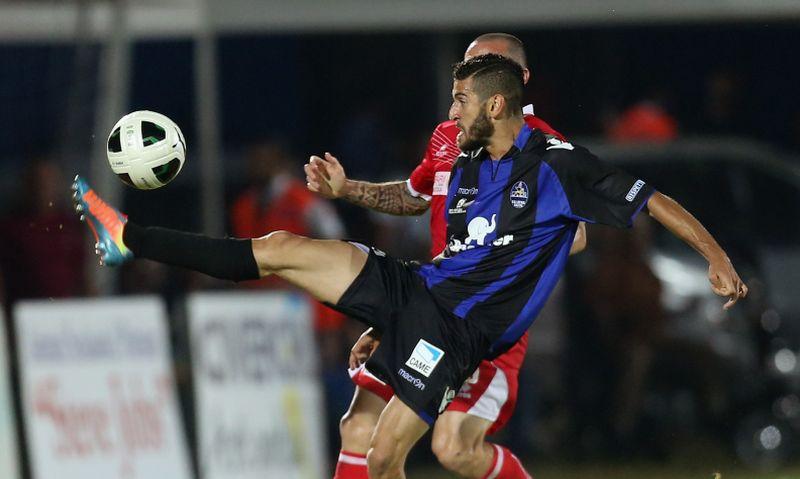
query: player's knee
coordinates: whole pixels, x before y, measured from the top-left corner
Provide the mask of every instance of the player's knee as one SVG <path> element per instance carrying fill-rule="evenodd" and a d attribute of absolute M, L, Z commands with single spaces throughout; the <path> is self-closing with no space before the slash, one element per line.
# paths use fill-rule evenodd
<path fill-rule="evenodd" d="M 343 449 L 352 451 L 355 448 L 366 450 L 369 446 L 370 440 L 376 424 L 376 418 L 372 415 L 354 413 L 349 411 L 341 418 L 339 426 Z"/>
<path fill-rule="evenodd" d="M 371 447 L 367 454 L 367 458 L 368 472 L 370 479 L 385 479 L 400 477 L 402 469 L 402 463 L 398 459 L 390 448 L 376 447 Z"/>
<path fill-rule="evenodd" d="M 292 256 L 290 251 L 296 247 L 298 243 L 306 238 L 286 231 L 279 230 L 270 233 L 262 237 L 253 239 L 252 242 L 253 253 L 259 268 L 262 277 L 275 272 L 280 269 L 286 266 L 286 260 Z"/>
<path fill-rule="evenodd" d="M 473 460 L 473 451 L 457 440 L 444 434 L 434 435 L 432 443 L 432 449 L 440 464 L 446 469 L 452 472 L 463 474 L 472 472 Z"/>

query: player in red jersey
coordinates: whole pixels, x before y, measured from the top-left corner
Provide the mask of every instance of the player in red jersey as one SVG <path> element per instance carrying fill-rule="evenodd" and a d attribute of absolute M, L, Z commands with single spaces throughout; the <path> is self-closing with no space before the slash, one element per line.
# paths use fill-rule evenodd
<path fill-rule="evenodd" d="M 519 372 L 527 349 L 528 335 L 527 331 L 512 348 L 492 361 L 484 360 L 436 422 L 433 435 L 433 451 L 444 467 L 464 477 L 517 478 L 529 477 L 516 457 L 503 447 L 486 443 L 485 436 L 501 429 L 508 421 L 516 404 Z M 360 206 L 395 215 L 419 215 L 430 208 L 431 258 L 445 249 L 446 223 L 445 202 L 452 165 L 460 152 L 456 140 L 459 131 L 454 121 L 446 121 L 437 126 L 431 137 L 423 159 L 407 181 L 378 184 L 349 180 L 340 164 L 331 155 L 327 158 L 336 168 L 332 176 L 327 168 L 324 182 L 320 176 L 321 170 L 313 161 L 305 166 L 310 189 L 330 198 L 343 198 Z M 365 332 L 353 348 L 350 357 L 350 374 L 357 388 L 350 408 L 341 421 L 342 448 L 337 465 L 335 479 L 360 479 L 368 477 L 366 455 L 379 415 L 393 394 L 391 387 L 370 374 L 363 364 L 380 342 L 371 329 Z M 526 60 L 522 42 L 507 33 L 482 34 L 472 42 L 465 53 L 465 59 L 488 53 L 501 54 L 526 67 Z M 533 107 L 529 105 L 523 110 L 526 123 L 533 129 L 538 129 L 562 139 L 562 135 L 533 114 Z M 585 230 L 581 223 L 572 252 L 580 250 L 585 244 Z M 526 83 L 531 73 L 525 67 L 524 78 Z"/>

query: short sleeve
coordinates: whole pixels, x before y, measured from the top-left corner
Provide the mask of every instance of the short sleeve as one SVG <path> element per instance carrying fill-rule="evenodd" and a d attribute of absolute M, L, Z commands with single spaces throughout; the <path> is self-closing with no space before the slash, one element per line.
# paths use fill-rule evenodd
<path fill-rule="evenodd" d="M 642 209 L 650 197 L 656 190 L 642 179 L 635 177 L 616 167 L 600 160 L 584 148 L 575 146 L 573 150 L 563 149 L 549 150 L 545 160 L 557 175 L 566 196 L 569 207 L 569 215 L 574 219 L 617 227 L 631 227 L 634 218 Z"/>

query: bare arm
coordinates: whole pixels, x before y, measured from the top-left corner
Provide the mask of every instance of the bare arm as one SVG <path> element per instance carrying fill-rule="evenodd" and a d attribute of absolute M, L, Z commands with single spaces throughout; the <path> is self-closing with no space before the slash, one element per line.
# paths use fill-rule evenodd
<path fill-rule="evenodd" d="M 341 198 L 359 206 L 377 211 L 394 215 L 407 216 L 420 215 L 429 209 L 429 202 L 423 198 L 413 196 L 403 181 L 380 183 L 372 183 L 347 179 L 344 169 L 335 157 L 329 153 L 325 153 L 325 159 L 314 155 L 304 167 L 306 175 L 307 186 L 310 190 L 328 198 Z"/>
<path fill-rule="evenodd" d="M 403 216 L 413 216 L 422 214 L 429 209 L 429 202 L 422 198 L 413 196 L 409 191 L 405 181 L 399 181 L 383 183 L 373 183 L 361 181 L 347 180 L 342 191 L 342 198 L 354 204 L 384 213 Z"/>
<path fill-rule="evenodd" d="M 728 309 L 741 297 L 747 296 L 748 288 L 739 277 L 726 253 L 700 222 L 674 200 L 656 191 L 648 201 L 647 205 L 650 215 L 674 234 L 691 246 L 709 262 L 708 277 L 713 291 L 720 296 L 725 296 L 730 298 L 723 308 Z"/>

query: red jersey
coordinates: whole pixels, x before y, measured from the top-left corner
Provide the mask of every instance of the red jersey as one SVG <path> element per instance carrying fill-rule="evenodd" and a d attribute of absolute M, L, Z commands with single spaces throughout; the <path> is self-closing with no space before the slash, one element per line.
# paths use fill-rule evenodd
<path fill-rule="evenodd" d="M 444 211 L 451 169 L 456 158 L 461 152 L 457 145 L 456 137 L 459 131 L 454 121 L 450 120 L 439 124 L 434 131 L 430 139 L 424 156 L 421 162 L 411 174 L 407 182 L 408 190 L 415 196 L 423 197 L 430 202 L 431 258 L 442 252 L 446 244 L 446 223 Z M 532 129 L 538 129 L 546 133 L 554 135 L 560 139 L 565 139 L 562 135 L 545 122 L 532 114 L 532 108 L 527 107 L 523 110 L 526 124 Z"/>

